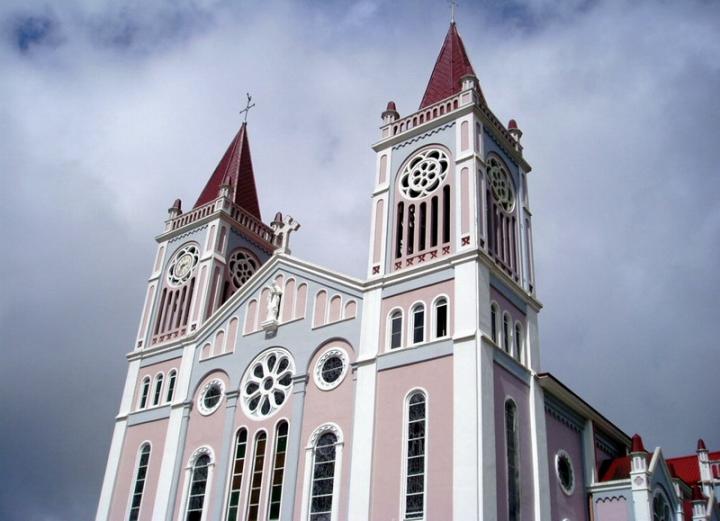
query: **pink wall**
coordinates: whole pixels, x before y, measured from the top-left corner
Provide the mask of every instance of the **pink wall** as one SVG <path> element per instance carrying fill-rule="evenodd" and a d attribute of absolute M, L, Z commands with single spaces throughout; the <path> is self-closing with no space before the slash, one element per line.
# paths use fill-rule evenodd
<path fill-rule="evenodd" d="M 419 387 L 427 391 L 427 415 L 426 448 L 427 465 L 426 498 L 427 510 L 425 519 L 436 520 L 452 519 L 453 462 L 452 395 L 452 356 L 378 372 L 377 381 L 376 418 L 373 462 L 371 506 L 371 519 L 384 520 L 400 520 L 401 504 L 404 500 L 401 493 L 404 443 L 403 437 L 405 400 L 409 391 Z"/>
<path fill-rule="evenodd" d="M 197 400 L 204 387 L 209 381 L 217 378 L 223 381 L 225 385 L 225 392 L 229 391 L 227 374 L 220 371 L 216 371 L 206 376 L 194 390 L 191 398 L 193 402 L 189 419 L 185 447 L 181 459 L 178 463 L 181 469 L 179 484 L 174 509 L 174 519 L 181 519 L 181 502 L 185 491 L 188 487 L 185 470 L 192 455 L 199 447 L 208 446 L 213 450 L 216 465 L 221 455 L 226 405 L 226 398 L 224 397 L 218 409 L 208 416 L 204 416 L 198 411 Z M 215 487 L 218 472 L 215 468 L 211 491 L 206 491 L 209 495 Z M 208 512 L 208 519 L 212 519 L 215 514 L 212 508 Z M 206 496 L 206 501 L 210 500 L 209 505 L 213 505 L 212 496 Z"/>
<path fill-rule="evenodd" d="M 320 348 L 312 358 L 307 369 L 308 379 L 304 407 L 299 458 L 294 519 L 300 519 L 301 515 L 305 472 L 305 450 L 314 431 L 319 427 L 329 422 L 337 424 L 341 430 L 344 442 L 342 459 L 341 480 L 341 486 L 339 500 L 339 519 L 343 519 L 347 510 L 350 469 L 351 462 L 350 458 L 352 443 L 352 422 L 354 395 L 354 384 L 352 372 L 349 367 L 341 384 L 332 390 L 320 390 L 315 383 L 313 375 L 317 361 L 325 352 L 335 347 L 343 348 L 347 354 L 350 364 L 356 359 L 353 349 L 346 341 L 331 341 Z"/>
<path fill-rule="evenodd" d="M 607 499 L 597 500 L 595 503 L 595 521 L 626 521 L 628 518 L 628 509 L 627 500 L 623 497 L 613 497 Z"/>
<path fill-rule="evenodd" d="M 571 429 L 549 414 L 546 414 L 546 424 L 549 470 L 549 486 L 552 517 L 559 519 L 568 518 L 579 521 L 588 519 L 585 490 L 582 443 L 581 433 Z M 575 484 L 574 492 L 569 496 L 563 492 L 556 474 L 555 465 L 556 455 L 561 448 L 569 455 L 573 465 Z"/>
<path fill-rule="evenodd" d="M 116 483 L 111 504 L 109 519 L 126 519 L 129 512 L 130 493 L 134 486 L 136 468 L 140 446 L 147 441 L 151 443 L 151 450 L 147 475 L 140 510 L 140 521 L 151 521 L 162 456 L 167 428 L 167 419 L 132 426 L 128 428 L 123 445 Z"/>
<path fill-rule="evenodd" d="M 400 307 L 403 311 L 403 347 L 408 345 L 407 333 L 410 308 L 417 301 L 424 301 L 426 311 L 426 340 L 432 340 L 434 319 L 431 317 L 432 303 L 438 295 L 447 295 L 449 308 L 448 313 L 448 336 L 452 338 L 452 328 L 454 321 L 454 281 L 450 280 L 427 286 L 405 293 L 384 299 L 381 306 L 381 318 L 379 343 L 380 347 L 379 352 L 389 351 L 389 344 L 387 336 L 388 315 L 393 308 Z"/>
<path fill-rule="evenodd" d="M 520 480 L 520 520 L 533 520 L 533 495 L 531 437 L 529 407 L 529 388 L 516 377 L 500 366 L 495 363 L 494 374 L 495 421 L 496 451 L 497 491 L 497 504 L 498 520 L 508 519 L 507 475 L 505 421 L 505 400 L 511 397 L 517 405 L 519 446 Z"/>

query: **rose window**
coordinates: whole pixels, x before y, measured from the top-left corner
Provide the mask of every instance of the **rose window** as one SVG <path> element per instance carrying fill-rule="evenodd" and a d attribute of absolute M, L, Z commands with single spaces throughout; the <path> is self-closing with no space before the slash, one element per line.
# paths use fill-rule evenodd
<path fill-rule="evenodd" d="M 168 269 L 168 281 L 171 286 L 179 286 L 185 283 L 190 277 L 199 260 L 199 250 L 197 246 L 193 244 L 189 244 L 179 249 L 173 258 Z"/>
<path fill-rule="evenodd" d="M 231 281 L 235 289 L 239 289 L 255 272 L 259 268 L 259 263 L 255 257 L 246 250 L 239 249 L 232 253 L 228 262 L 228 268 Z"/>
<path fill-rule="evenodd" d="M 493 196 L 500 206 L 508 213 L 513 210 L 515 202 L 515 193 L 510 175 L 502 163 L 495 157 L 488 158 L 488 177 L 492 190 Z"/>
<path fill-rule="evenodd" d="M 399 186 L 400 190 L 405 197 L 409 199 L 417 199 L 425 197 L 435 191 L 443 182 L 447 176 L 449 165 L 449 159 L 446 153 L 439 149 L 428 149 L 414 156 L 406 166 L 403 171 L 400 177 Z"/>
<path fill-rule="evenodd" d="M 291 390 L 294 365 L 290 355 L 287 351 L 280 349 L 274 349 L 259 356 L 252 362 L 243 379 L 241 390 L 245 410 L 248 415 L 258 419 L 262 419 L 272 415 L 285 403 Z"/>

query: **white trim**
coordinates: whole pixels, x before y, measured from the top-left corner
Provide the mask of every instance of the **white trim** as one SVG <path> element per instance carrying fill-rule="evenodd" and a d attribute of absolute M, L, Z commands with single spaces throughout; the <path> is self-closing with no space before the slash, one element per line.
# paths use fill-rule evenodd
<path fill-rule="evenodd" d="M 332 500 L 331 521 L 337 521 L 339 514 L 339 502 L 342 472 L 342 458 L 344 441 L 344 437 L 341 429 L 336 423 L 328 422 L 316 428 L 310 436 L 307 444 L 305 448 L 305 460 L 301 509 L 301 520 L 309 520 L 310 510 L 308 507 L 310 501 L 313 476 L 314 458 L 313 452 L 316 444 L 320 436 L 327 432 L 331 432 L 336 436 L 333 487 Z"/>
<path fill-rule="evenodd" d="M 148 454 L 148 458 L 146 474 L 144 480 L 143 489 L 141 495 L 141 501 L 138 510 L 138 519 L 141 518 L 140 513 L 142 512 L 143 502 L 142 501 L 147 489 L 148 476 L 150 464 L 150 459 L 152 456 L 152 445 L 151 441 L 146 439 L 139 444 L 136 453 L 135 462 L 131 476 L 131 484 L 129 490 L 124 519 L 129 519 L 132 505 L 132 500 L 134 495 L 134 491 L 138 481 L 137 477 L 142 450 L 145 445 L 151 446 Z"/>
<path fill-rule="evenodd" d="M 223 380 L 219 378 L 213 378 L 204 385 L 202 389 L 198 394 L 196 405 L 199 413 L 204 416 L 207 416 L 215 412 L 221 405 L 225 397 L 225 384 Z M 207 407 L 204 402 L 205 395 L 213 385 L 218 385 L 220 388 L 220 397 L 215 405 L 211 407 Z"/>
<path fill-rule="evenodd" d="M 407 330 L 408 334 L 406 343 L 408 347 L 425 343 L 428 339 L 427 328 L 428 320 L 427 307 L 424 301 L 420 300 L 416 300 L 409 306 Z M 421 306 L 423 310 L 423 337 L 419 342 L 415 342 L 414 338 L 415 320 L 415 311 Z"/>
<path fill-rule="evenodd" d="M 98 521 L 104 521 L 109 520 L 110 510 L 112 497 L 116 483 L 117 473 L 122 452 L 123 443 L 127 426 L 127 420 L 123 419 L 116 422 L 114 429 L 105 472 L 95 520 Z"/>
<path fill-rule="evenodd" d="M 442 293 L 435 296 L 431 302 L 430 309 L 430 318 L 429 316 L 430 329 L 428 339 L 435 340 L 450 338 L 450 299 L 448 295 L 444 293 Z M 437 326 L 437 304 L 441 299 L 445 299 L 446 309 L 446 334 L 443 336 L 436 336 Z"/>
<path fill-rule="evenodd" d="M 559 449 L 556 453 L 554 459 L 554 463 L 555 475 L 560 488 L 565 495 L 571 496 L 574 492 L 577 479 L 575 469 L 572 458 L 570 456 L 564 449 Z M 571 486 L 567 489 L 562 482 L 559 468 L 560 458 L 564 458 L 563 457 L 567 459 L 570 467 L 571 481 Z"/>
<path fill-rule="evenodd" d="M 403 399 L 403 418 L 401 444 L 402 442 L 401 452 L 402 456 L 400 474 L 400 490 L 399 519 L 403 520 L 406 519 L 407 485 L 407 464 L 408 456 L 407 452 L 409 437 L 408 425 L 409 423 L 409 409 L 410 405 L 409 400 L 411 396 L 419 392 L 423 394 L 425 402 L 425 415 L 424 419 L 425 425 L 424 441 L 423 498 L 423 517 L 412 519 L 422 521 L 427 519 L 428 473 L 429 435 L 429 393 L 424 387 L 414 387 L 407 392 Z"/>
<path fill-rule="evenodd" d="M 403 307 L 396 306 L 389 310 L 386 317 L 386 338 L 385 345 L 383 350 L 387 352 L 404 347 L 405 343 L 405 326 L 403 325 L 405 313 Z M 391 347 L 392 337 L 392 317 L 396 310 L 400 312 L 401 325 L 400 332 L 401 332 L 400 345 L 395 348 Z"/>
<path fill-rule="evenodd" d="M 262 365 L 265 371 L 267 367 L 266 360 L 269 356 L 274 354 L 278 359 L 272 371 L 273 376 L 277 374 L 275 371 L 280 357 L 287 358 L 289 364 L 286 370 L 290 371 L 291 378 L 295 376 L 296 372 L 296 368 L 294 359 L 291 353 L 285 349 L 280 347 L 273 347 L 263 351 L 254 358 L 248 365 L 241 379 L 239 395 L 240 404 L 243 412 L 248 418 L 257 421 L 263 421 L 273 416 L 287 404 L 290 395 L 292 391 L 292 381 L 285 390 L 285 400 L 277 407 L 271 406 L 271 410 L 266 414 L 262 414 L 259 409 L 254 412 L 249 409 L 247 401 L 246 387 L 251 376 L 253 376 L 253 369 L 258 363 Z M 267 395 L 269 391 L 276 388 L 275 384 L 270 390 L 267 390 L 261 384 L 259 388 L 262 395 Z M 270 375 L 266 373 L 263 377 L 263 381 Z M 261 406 L 262 399 L 257 405 L 258 409 Z"/>
<path fill-rule="evenodd" d="M 313 372 L 313 378 L 316 385 L 321 391 L 328 391 L 334 389 L 340 385 L 348 372 L 349 364 L 349 358 L 347 353 L 342 347 L 332 347 L 325 352 L 317 361 Z M 340 376 L 333 382 L 326 382 L 322 376 L 323 364 L 329 359 L 334 356 L 340 358 L 343 364 Z"/>

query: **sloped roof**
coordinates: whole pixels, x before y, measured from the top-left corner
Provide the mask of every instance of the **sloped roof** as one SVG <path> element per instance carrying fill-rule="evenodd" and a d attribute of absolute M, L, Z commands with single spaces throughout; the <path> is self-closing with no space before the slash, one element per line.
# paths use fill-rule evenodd
<path fill-rule="evenodd" d="M 461 88 L 461 78 L 468 74 L 475 75 L 474 71 L 465 50 L 464 45 L 454 22 L 452 22 L 449 29 L 437 59 L 419 108 L 422 109 L 439 101 L 460 92 Z"/>
<path fill-rule="evenodd" d="M 206 184 L 194 206 L 196 208 L 217 198 L 221 186 L 225 183 L 230 184 L 230 197 L 232 201 L 259 219 L 261 219 L 260 211 L 252 164 L 246 123 L 243 123 L 224 154 L 218 165 Z"/>
<path fill-rule="evenodd" d="M 672 458 L 667 459 L 668 465 L 679 478 L 691 485 L 700 481 L 699 463 L 697 454 L 690 455 Z M 720 460 L 720 451 L 709 453 L 709 460 Z"/>

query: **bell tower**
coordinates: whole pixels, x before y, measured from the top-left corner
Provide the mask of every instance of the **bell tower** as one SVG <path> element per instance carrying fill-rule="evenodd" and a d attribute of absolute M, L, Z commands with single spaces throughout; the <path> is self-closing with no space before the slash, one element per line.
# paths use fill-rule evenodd
<path fill-rule="evenodd" d="M 377 155 L 368 277 L 375 278 L 428 265 L 439 260 L 477 250 L 482 251 L 512 285 L 532 295 L 535 290 L 526 177 L 531 168 L 523 158 L 521 140 L 522 133 L 513 119 L 506 128 L 489 109 L 455 23 L 451 22 L 418 110 L 401 118 L 394 101 L 389 102 L 381 117 L 380 140 L 373 147 Z"/>
<path fill-rule="evenodd" d="M 262 222 L 255 183 L 248 136 L 247 124 L 243 123 L 190 211 L 183 213 L 179 198 L 169 209 L 164 231 L 156 238 L 158 245 L 154 266 L 149 280 L 146 299 L 137 338 L 136 349 L 158 345 L 193 332 L 243 284 L 271 256 L 274 249 L 272 228 Z"/>

